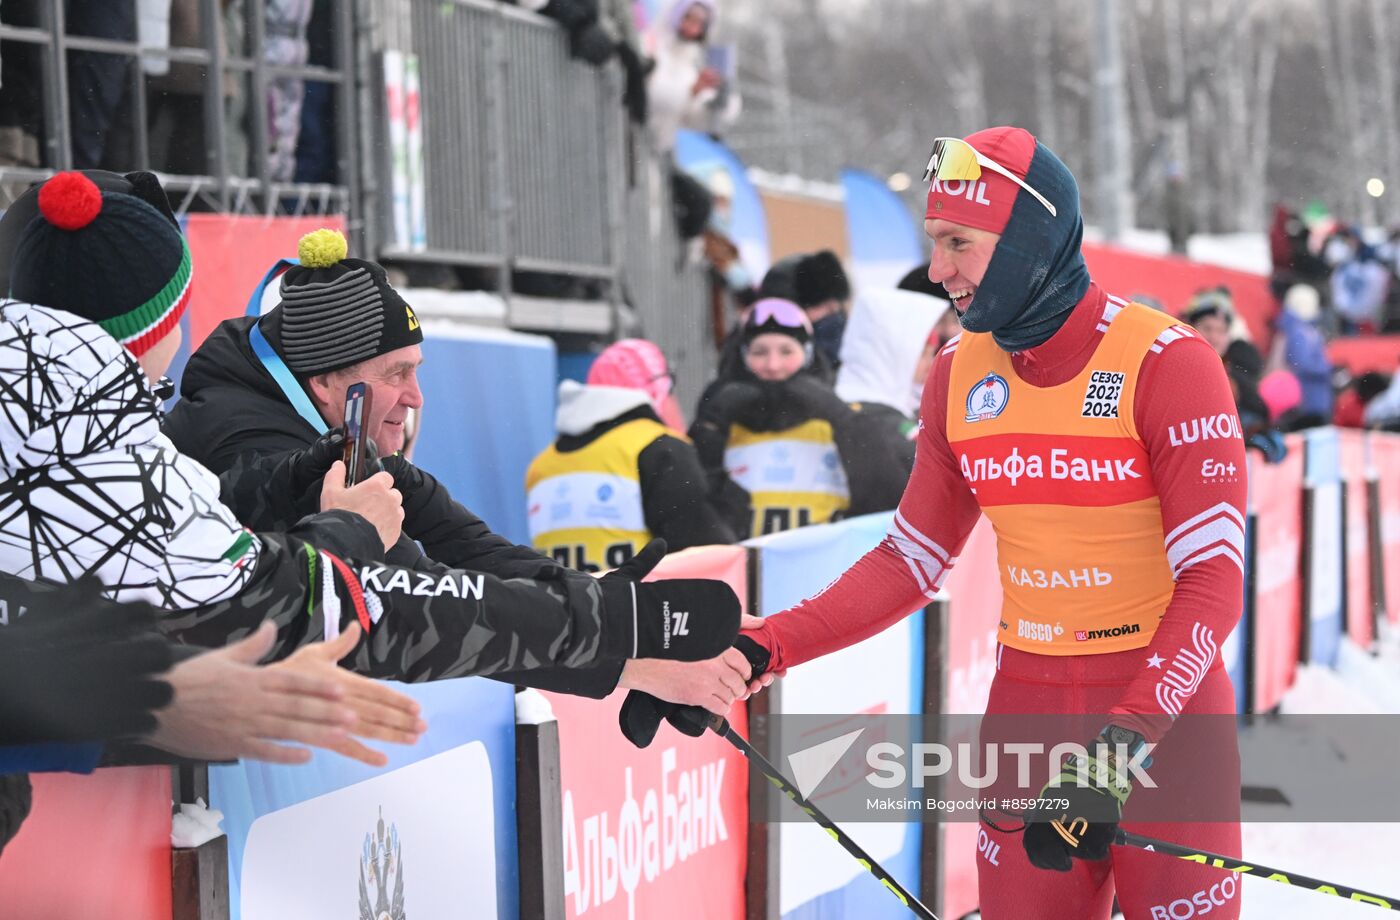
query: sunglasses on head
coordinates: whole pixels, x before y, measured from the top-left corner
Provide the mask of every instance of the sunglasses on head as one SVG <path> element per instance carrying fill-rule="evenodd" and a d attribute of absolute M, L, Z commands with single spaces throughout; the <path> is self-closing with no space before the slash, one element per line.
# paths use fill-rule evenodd
<path fill-rule="evenodd" d="M 935 178 L 941 181 L 969 181 L 979 179 L 983 169 L 988 169 L 1012 181 L 1031 195 L 1046 208 L 1053 217 L 1057 216 L 1056 208 L 1041 194 L 1009 170 L 979 152 L 964 140 L 950 137 L 942 137 L 934 139 L 933 148 L 922 179 L 927 182 Z"/>

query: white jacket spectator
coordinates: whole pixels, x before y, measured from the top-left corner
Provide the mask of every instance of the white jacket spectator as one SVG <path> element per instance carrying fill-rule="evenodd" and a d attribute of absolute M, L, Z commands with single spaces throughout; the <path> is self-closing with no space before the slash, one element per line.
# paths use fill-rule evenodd
<path fill-rule="evenodd" d="M 652 142 L 657 151 L 665 153 L 674 149 L 677 132 L 682 128 L 714 133 L 732 123 L 738 116 L 741 103 L 736 88 L 726 84 L 726 77 L 708 65 L 708 37 L 714 25 L 716 8 L 714 0 L 675 0 L 666 15 L 655 22 L 648 36 L 648 51 L 655 61 L 655 66 L 648 79 L 649 125 Z"/>

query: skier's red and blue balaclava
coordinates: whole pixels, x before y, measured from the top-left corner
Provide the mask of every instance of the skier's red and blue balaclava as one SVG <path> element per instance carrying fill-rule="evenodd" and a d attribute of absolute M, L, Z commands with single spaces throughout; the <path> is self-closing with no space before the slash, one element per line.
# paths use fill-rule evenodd
<path fill-rule="evenodd" d="M 1000 348 L 1012 352 L 1033 348 L 1052 337 L 1087 291 L 1091 280 L 1080 249 L 1083 232 L 1078 186 L 1072 174 L 1054 153 L 1023 129 L 1003 126 L 981 130 L 963 139 L 975 149 L 1016 175 L 1054 204 L 1058 216 L 1053 216 L 1036 198 L 999 173 L 984 168 L 975 183 L 931 182 L 925 218 L 946 220 L 1001 235 L 981 283 L 961 320 L 962 328 L 975 332 L 991 332 Z"/>

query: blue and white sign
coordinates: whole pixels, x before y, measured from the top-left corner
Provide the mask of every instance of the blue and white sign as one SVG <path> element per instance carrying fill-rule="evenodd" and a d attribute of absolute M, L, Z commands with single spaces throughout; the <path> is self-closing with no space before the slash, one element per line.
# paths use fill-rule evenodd
<path fill-rule="evenodd" d="M 1305 485 L 1311 492 L 1310 513 L 1305 532 L 1309 550 L 1306 576 L 1308 649 L 1308 661 L 1335 666 L 1344 632 L 1343 582 L 1345 570 L 1342 548 L 1343 529 L 1340 446 L 1336 430 L 1331 427 L 1306 431 Z"/>
<path fill-rule="evenodd" d="M 235 920 L 296 917 L 300 920 L 356 920 L 363 917 L 361 884 L 372 911 L 367 920 L 397 919 L 396 898 L 405 917 L 458 916 L 510 918 L 518 917 L 518 868 L 515 816 L 514 690 L 511 685 L 478 677 L 403 686 L 421 704 L 429 729 L 416 746 L 377 745 L 390 756 L 389 766 L 378 770 L 326 751 L 317 751 L 308 765 L 290 766 L 248 762 L 209 767 L 211 806 L 224 812 L 223 826 L 229 838 L 230 916 Z"/>
<path fill-rule="evenodd" d="M 855 645 L 792 669 L 782 681 L 781 712 L 811 714 L 861 713 L 870 714 L 918 713 L 922 711 L 924 633 L 924 613 L 920 610 L 889 629 Z M 813 920 L 820 917 L 854 917 L 905 920 L 908 911 L 814 822 L 784 822 L 778 825 L 780 872 L 779 908 L 784 920 Z M 886 513 L 793 530 L 749 542 L 762 552 L 760 614 L 769 615 L 813 595 L 879 543 L 887 532 L 893 515 Z M 855 823 L 845 828 L 854 840 L 917 894 L 922 825 L 913 823 Z M 818 787 L 813 799 L 819 806 L 823 795 Z"/>

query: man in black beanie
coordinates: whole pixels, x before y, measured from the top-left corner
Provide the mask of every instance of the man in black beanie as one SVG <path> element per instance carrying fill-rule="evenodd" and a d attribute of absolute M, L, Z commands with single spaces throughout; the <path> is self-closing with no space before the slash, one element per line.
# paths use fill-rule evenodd
<path fill-rule="evenodd" d="M 840 366 L 839 354 L 846 323 L 851 291 L 848 279 L 838 256 L 832 250 L 822 250 L 803 257 L 796 263 L 793 273 L 794 299 L 805 311 L 814 328 L 814 342 L 836 368 Z"/>

